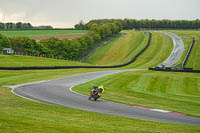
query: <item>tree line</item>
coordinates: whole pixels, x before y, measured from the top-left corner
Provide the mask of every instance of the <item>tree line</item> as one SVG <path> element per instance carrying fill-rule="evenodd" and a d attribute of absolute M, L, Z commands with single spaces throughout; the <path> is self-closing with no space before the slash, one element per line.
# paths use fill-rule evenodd
<path fill-rule="evenodd" d="M 24 23 L 20 22 L 14 23 L 11 22 L 5 23 L 0 22 L 0 29 L 10 30 L 17 29 L 53 29 L 53 27 L 51 26 L 33 26 L 29 23 Z"/>
<path fill-rule="evenodd" d="M 42 54 L 43 55 L 48 56 L 46 57 L 51 56 L 63 59 L 75 60 L 79 60 L 94 48 L 101 41 L 111 36 L 120 32 L 122 28 L 121 24 L 116 21 L 112 21 L 114 22 L 109 22 L 100 24 L 92 23 L 88 26 L 89 28 L 88 32 L 81 37 L 72 39 L 73 40 L 64 39 L 62 40 L 55 38 L 44 39 L 37 42 L 34 40 L 27 37 L 12 37 L 12 38 L 4 36 L 0 34 L 0 50 L 3 50 L 3 48 L 11 48 L 15 50 L 16 51 L 24 53 L 30 53 L 38 55 Z"/>
<path fill-rule="evenodd" d="M 151 20 L 145 19 L 141 20 L 131 19 L 100 19 L 96 20 L 92 20 L 85 24 L 81 21 L 79 24 L 75 25 L 75 28 L 78 29 L 89 29 L 89 25 L 92 23 L 100 24 L 105 23 L 116 21 L 120 23 L 122 25 L 122 29 L 139 29 L 143 28 L 148 29 L 199 29 L 200 27 L 200 21 L 199 19 L 193 20 L 170 20 L 166 19 L 162 20 L 157 20 L 153 19 Z"/>

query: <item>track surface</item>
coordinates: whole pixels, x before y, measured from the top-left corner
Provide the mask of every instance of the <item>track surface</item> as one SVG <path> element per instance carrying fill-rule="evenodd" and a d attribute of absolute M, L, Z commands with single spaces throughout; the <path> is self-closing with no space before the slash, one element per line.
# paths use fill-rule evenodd
<path fill-rule="evenodd" d="M 165 34 L 171 37 L 173 41 L 174 47 L 174 48 L 171 54 L 168 58 L 168 59 L 163 62 L 158 66 L 165 65 L 165 67 L 169 67 L 175 63 L 175 62 L 179 60 L 183 52 L 184 48 L 184 44 L 181 38 L 178 36 L 169 32 L 162 32 Z"/>
<path fill-rule="evenodd" d="M 116 103 L 107 101 L 101 99 L 95 102 L 93 101 L 89 101 L 87 96 L 81 95 L 71 91 L 71 87 L 98 78 L 111 74 L 120 72 L 131 71 L 137 71 L 140 69 L 131 69 L 127 70 L 118 70 L 106 71 L 96 72 L 69 77 L 50 81 L 45 81 L 43 82 L 24 85 L 19 86 L 12 90 L 15 94 L 34 100 L 51 104 L 61 105 L 62 106 L 94 112 L 106 114 L 126 117 L 131 118 L 136 118 L 146 120 L 158 121 L 163 122 L 175 123 L 191 125 L 200 125 L 200 118 L 198 118 L 187 116 L 183 116 L 154 111 L 139 108 L 131 106 Z"/>

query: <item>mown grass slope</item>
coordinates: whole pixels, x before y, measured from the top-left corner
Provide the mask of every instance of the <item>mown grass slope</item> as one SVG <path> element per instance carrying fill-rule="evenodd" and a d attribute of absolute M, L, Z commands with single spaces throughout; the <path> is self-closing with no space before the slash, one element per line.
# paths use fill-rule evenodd
<path fill-rule="evenodd" d="M 89 64 L 74 61 L 62 60 L 55 59 L 43 58 L 28 56 L 11 55 L 0 55 L 0 67 L 23 67 L 27 66 L 25 67 L 32 66 L 78 66 L 87 65 Z"/>
<path fill-rule="evenodd" d="M 102 98 L 113 101 L 125 104 L 132 105 L 139 105 L 151 107 L 155 108 L 180 112 L 200 117 L 200 78 L 199 74 L 189 73 L 178 73 L 166 72 L 144 71 L 140 71 L 136 72 L 128 72 L 120 73 L 108 76 L 79 85 L 72 89 L 83 94 L 88 95 L 90 91 L 94 85 L 105 85 L 105 92 Z"/>
<path fill-rule="evenodd" d="M 179 36 L 183 39 L 184 45 L 185 46 L 184 49 L 183 56 L 182 54 L 181 59 L 175 64 L 181 64 L 179 65 L 180 67 L 183 62 L 185 57 L 190 46 L 192 41 L 192 38 L 195 37 L 195 41 L 196 40 L 190 56 L 188 60 L 188 62 L 187 62 L 185 67 L 187 67 L 200 70 L 200 31 L 169 31 L 171 32 L 178 35 Z"/>
<path fill-rule="evenodd" d="M 16 132 L 25 133 L 42 133 L 46 132 L 51 133 L 61 133 L 59 132 L 68 133 L 93 133 L 94 131 L 97 133 L 121 133 L 123 132 L 127 133 L 140 132 L 166 132 L 187 133 L 191 132 L 196 133 L 200 131 L 200 127 L 184 125 L 147 121 L 142 120 L 125 118 L 116 116 L 106 115 L 84 111 L 72 109 L 64 107 L 54 105 L 50 105 L 31 101 L 17 96 L 11 93 L 9 88 L 1 87 L 0 88 L 0 132 L 5 133 L 18 133 Z M 64 77 L 72 75 L 94 71 L 98 71 L 98 69 L 73 69 L 69 70 L 53 70 L 31 71 L 0 71 L 0 85 L 17 84 L 28 82 L 32 82 L 36 81 L 52 79 L 60 77 Z"/>
<path fill-rule="evenodd" d="M 87 30 L 0 30 L 0 34 L 2 34 L 9 37 L 23 36 L 30 37 L 45 36 L 52 36 L 61 35 L 76 34 L 83 34 L 87 32 Z"/>
<path fill-rule="evenodd" d="M 144 32 L 138 31 L 125 31 L 126 35 L 114 40 L 98 49 L 97 51 L 86 60 L 86 62 L 93 64 L 102 65 L 112 65 L 121 64 L 125 63 L 129 61 L 145 47 L 149 38 L 149 36 L 148 35 L 144 35 Z M 173 48 L 173 43 L 170 37 L 161 33 L 157 32 L 152 32 L 152 39 L 150 45 L 143 54 L 139 56 L 139 57 L 135 62 L 128 66 L 124 67 L 125 68 L 144 68 L 156 66 L 169 57 L 170 54 Z"/>
<path fill-rule="evenodd" d="M 101 47 L 85 61 L 88 63 L 89 63 L 97 65 L 113 65 L 125 63 L 129 61 L 141 50 L 145 47 L 146 43 L 148 40 L 148 35 L 144 35 L 144 33 L 143 32 L 129 31 L 123 31 L 124 35 L 118 38 L 113 40 L 105 45 Z"/>

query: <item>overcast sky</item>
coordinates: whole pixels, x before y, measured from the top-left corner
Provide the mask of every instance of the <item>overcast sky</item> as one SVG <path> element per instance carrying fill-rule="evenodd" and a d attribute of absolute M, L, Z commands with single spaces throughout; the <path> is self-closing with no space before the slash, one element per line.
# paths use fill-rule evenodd
<path fill-rule="evenodd" d="M 0 22 L 30 22 L 33 26 L 42 25 L 51 25 L 54 27 L 61 27 L 66 28 L 72 27 L 76 24 L 81 20 L 87 22 L 92 19 L 118 18 L 122 19 L 126 18 L 145 19 L 186 19 L 191 20 L 196 19 L 200 19 L 200 0 L 0 0 Z"/>

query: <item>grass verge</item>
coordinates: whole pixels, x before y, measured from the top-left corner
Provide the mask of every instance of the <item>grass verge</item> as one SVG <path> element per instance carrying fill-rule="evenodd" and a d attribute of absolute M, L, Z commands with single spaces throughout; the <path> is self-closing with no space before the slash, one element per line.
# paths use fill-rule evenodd
<path fill-rule="evenodd" d="M 25 67 L 32 66 L 77 66 L 88 65 L 87 63 L 83 63 L 74 61 L 62 60 L 46 58 L 33 57 L 29 56 L 12 55 L 0 55 L 0 67 L 23 67 L 27 66 Z"/>

